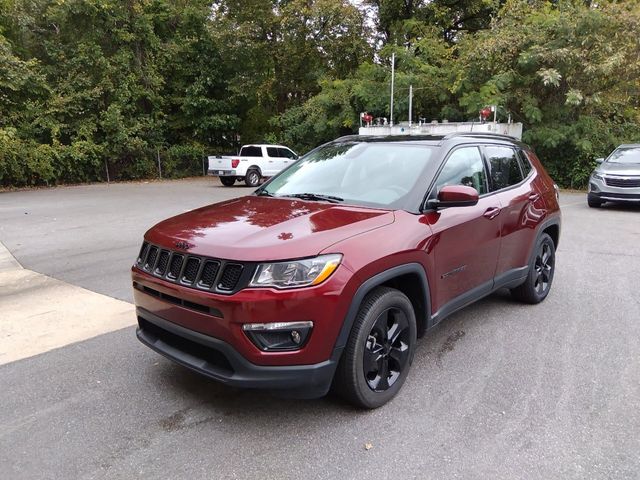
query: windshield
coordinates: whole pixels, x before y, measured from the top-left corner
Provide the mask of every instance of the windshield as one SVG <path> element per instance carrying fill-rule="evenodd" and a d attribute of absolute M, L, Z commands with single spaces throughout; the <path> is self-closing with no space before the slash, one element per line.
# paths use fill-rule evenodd
<path fill-rule="evenodd" d="M 640 164 L 640 148 L 618 148 L 611 154 L 607 160 L 607 162 L 611 163 L 630 164 Z"/>
<path fill-rule="evenodd" d="M 432 147 L 421 145 L 409 145 L 397 143 L 358 143 L 354 142 L 328 145 L 315 150 L 291 166 L 257 192 L 262 195 L 285 196 L 296 196 L 310 200 L 324 200 L 342 203 L 388 208 L 402 201 L 413 189 L 428 163 L 432 153 Z"/>

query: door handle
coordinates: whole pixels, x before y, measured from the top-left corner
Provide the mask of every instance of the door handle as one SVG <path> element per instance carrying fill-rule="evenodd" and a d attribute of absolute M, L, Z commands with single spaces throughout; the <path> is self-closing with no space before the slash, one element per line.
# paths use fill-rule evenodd
<path fill-rule="evenodd" d="M 486 210 L 483 215 L 484 217 L 489 219 L 493 219 L 499 215 L 501 210 L 497 207 L 491 207 Z"/>
<path fill-rule="evenodd" d="M 537 201 L 540 197 L 540 194 L 536 193 L 531 193 L 528 198 L 530 198 L 528 199 L 533 202 Z"/>

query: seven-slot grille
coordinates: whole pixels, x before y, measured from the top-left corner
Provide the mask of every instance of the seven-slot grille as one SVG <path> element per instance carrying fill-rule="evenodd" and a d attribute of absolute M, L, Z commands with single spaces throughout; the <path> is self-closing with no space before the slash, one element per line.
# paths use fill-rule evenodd
<path fill-rule="evenodd" d="M 606 176 L 604 177 L 606 185 L 611 186 L 625 188 L 640 188 L 640 176 L 636 177 L 618 177 Z"/>
<path fill-rule="evenodd" d="M 214 291 L 220 293 L 232 293 L 243 287 L 241 281 L 247 272 L 247 266 L 241 263 L 222 260 L 176 252 L 144 242 L 141 248 L 136 264 L 141 269 L 155 276 L 171 282 L 198 289 Z M 244 278 L 244 283 L 248 283 L 248 279 Z"/>

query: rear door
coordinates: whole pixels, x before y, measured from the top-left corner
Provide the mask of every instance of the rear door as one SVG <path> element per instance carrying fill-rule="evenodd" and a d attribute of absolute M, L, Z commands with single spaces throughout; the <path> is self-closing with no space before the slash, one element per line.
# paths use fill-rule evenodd
<path fill-rule="evenodd" d="M 267 165 L 266 159 L 264 156 L 263 147 L 256 145 L 247 145 L 242 147 L 240 153 L 241 159 L 240 159 L 243 165 L 242 170 L 246 172 L 250 167 L 255 166 L 259 167 L 259 168 L 262 173 L 262 175 L 267 176 L 265 172 Z"/>
<path fill-rule="evenodd" d="M 500 217 L 501 223 L 501 247 L 496 272 L 497 281 L 504 280 L 510 275 L 515 277 L 519 276 L 518 269 L 522 270 L 528 264 L 528 256 L 535 238 L 537 226 L 544 214 L 544 201 L 534 185 L 535 177 L 532 166 L 518 147 L 488 145 L 483 148 L 489 169 L 490 189 L 499 198 L 502 208 Z"/>
<path fill-rule="evenodd" d="M 500 248 L 500 202 L 497 196 L 489 192 L 487 171 L 479 146 L 460 146 L 451 151 L 436 179 L 435 185 L 430 193 L 428 198 L 436 198 L 438 190 L 446 185 L 464 185 L 474 187 L 478 192 L 480 197 L 477 205 L 468 207 L 451 207 L 425 213 L 425 221 L 431 225 L 433 236 L 427 244 L 428 253 L 433 254 L 436 276 L 431 280 L 433 311 L 442 315 L 491 291 Z"/>

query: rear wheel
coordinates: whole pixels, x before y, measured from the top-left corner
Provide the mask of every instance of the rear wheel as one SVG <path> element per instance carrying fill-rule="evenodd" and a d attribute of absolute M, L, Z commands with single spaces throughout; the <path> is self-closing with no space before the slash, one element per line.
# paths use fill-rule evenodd
<path fill-rule="evenodd" d="M 588 195 L 587 200 L 588 206 L 592 208 L 597 208 L 601 207 L 603 202 L 599 199 L 590 195 Z"/>
<path fill-rule="evenodd" d="M 361 305 L 346 347 L 337 370 L 334 385 L 337 391 L 350 402 L 357 406 L 370 409 L 382 406 L 394 397 L 401 388 L 407 376 L 414 354 L 417 332 L 415 314 L 410 300 L 400 291 L 385 287 L 378 287 L 367 296 Z"/>
<path fill-rule="evenodd" d="M 529 272 L 526 281 L 521 285 L 511 290 L 512 295 L 517 299 L 524 302 L 534 304 L 539 303 L 545 299 L 549 292 L 552 284 L 555 270 L 555 245 L 551 237 L 547 234 L 543 233 L 538 240 L 529 267 Z"/>
<path fill-rule="evenodd" d="M 247 173 L 245 177 L 245 181 L 246 185 L 250 187 L 257 187 L 260 181 L 260 175 L 258 171 L 254 169 L 250 169 Z"/>
<path fill-rule="evenodd" d="M 222 185 L 227 186 L 232 186 L 234 185 L 236 180 L 235 177 L 219 177 L 222 184 Z"/>

